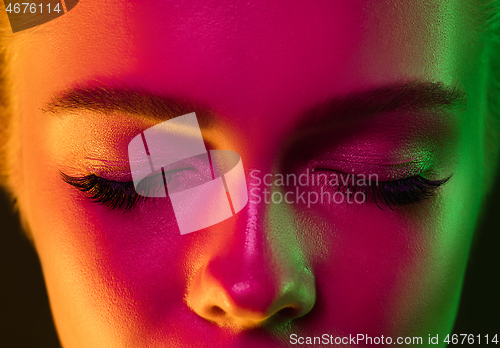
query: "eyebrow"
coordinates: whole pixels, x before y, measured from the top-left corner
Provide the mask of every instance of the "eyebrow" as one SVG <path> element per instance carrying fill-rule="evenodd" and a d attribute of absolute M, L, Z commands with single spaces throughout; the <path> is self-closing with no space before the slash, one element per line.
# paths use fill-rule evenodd
<path fill-rule="evenodd" d="M 456 86 L 447 86 L 442 83 L 436 82 L 413 81 L 408 83 L 387 85 L 350 93 L 344 96 L 333 96 L 316 104 L 304 112 L 297 126 L 298 130 L 304 127 L 326 127 L 342 119 L 364 118 L 364 117 L 393 112 L 408 112 L 420 110 L 444 110 L 448 111 L 459 110 L 465 110 L 467 106 L 466 93 Z"/>
<path fill-rule="evenodd" d="M 318 136 L 319 132 L 328 132 L 332 129 L 343 129 L 343 123 L 356 122 L 394 112 L 402 114 L 406 112 L 417 111 L 444 111 L 465 110 L 467 105 L 466 94 L 460 89 L 439 83 L 420 81 L 414 81 L 407 83 L 398 83 L 352 92 L 342 96 L 335 95 L 314 105 L 305 111 L 294 125 L 289 137 L 282 147 L 284 168 L 285 172 L 293 170 L 293 164 L 302 162 L 306 163 L 315 154 L 327 148 L 330 143 L 329 137 Z"/>
<path fill-rule="evenodd" d="M 355 91 L 343 96 L 333 96 L 321 102 L 317 103 L 304 112 L 295 129 L 322 127 L 327 127 L 343 118 L 356 118 L 391 112 L 396 112 L 422 110 L 448 110 L 465 109 L 467 104 L 466 94 L 457 87 L 446 86 L 442 83 L 419 81 L 415 81 L 407 83 L 387 85 L 359 91 Z M 72 88 L 53 95 L 52 100 L 46 104 L 42 111 L 46 113 L 59 114 L 69 113 L 73 111 L 88 111 L 107 114 L 115 112 L 120 112 L 160 121 L 163 121 L 196 111 L 201 127 L 208 127 L 214 121 L 214 114 L 207 109 L 182 100 L 156 95 L 148 91 L 106 86 Z"/>
<path fill-rule="evenodd" d="M 137 90 L 126 88 L 106 86 L 94 86 L 90 87 L 79 87 L 67 89 L 62 92 L 53 95 L 50 102 L 46 103 L 41 112 L 60 115 L 78 111 L 88 111 L 96 113 L 108 114 L 118 112 L 124 113 L 144 118 L 160 121 L 164 121 L 193 112 L 196 112 L 200 126 L 206 128 L 212 124 L 213 119 L 213 115 L 211 111 L 207 109 L 186 101 L 158 95 L 145 90 Z"/>

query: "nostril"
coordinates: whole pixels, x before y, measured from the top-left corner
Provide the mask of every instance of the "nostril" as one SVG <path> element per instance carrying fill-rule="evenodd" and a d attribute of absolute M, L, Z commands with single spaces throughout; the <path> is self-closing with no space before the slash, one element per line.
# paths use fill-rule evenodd
<path fill-rule="evenodd" d="M 209 309 L 209 313 L 213 318 L 222 317 L 226 315 L 226 313 L 223 309 L 218 306 L 213 306 Z"/>
<path fill-rule="evenodd" d="M 298 317 L 300 314 L 300 309 L 298 308 L 290 307 L 287 307 L 283 308 L 276 313 L 278 317 L 282 318 L 283 319 L 292 319 Z"/>
<path fill-rule="evenodd" d="M 312 308 L 315 302 L 315 291 L 314 278 L 303 267 L 299 270 L 286 270 L 285 274 L 278 274 L 278 270 L 261 263 L 260 259 L 252 260 L 253 256 L 248 260 L 240 255 L 229 255 L 236 258 L 236 263 L 225 254 L 224 257 L 216 256 L 196 272 L 191 283 L 187 288 L 186 303 L 198 316 L 221 327 L 233 330 L 249 330 L 257 327 L 278 328 L 285 327 L 294 320 L 307 314 Z M 237 248 L 233 253 L 239 252 Z"/>

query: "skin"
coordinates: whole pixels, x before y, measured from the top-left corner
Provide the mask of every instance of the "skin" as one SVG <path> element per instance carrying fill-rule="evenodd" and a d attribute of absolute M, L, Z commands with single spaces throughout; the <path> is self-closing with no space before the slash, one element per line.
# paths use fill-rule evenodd
<path fill-rule="evenodd" d="M 483 194 L 482 186 L 484 67 L 480 64 L 482 52 L 465 19 L 467 13 L 457 2 L 389 2 L 341 1 L 318 3 L 220 2 L 213 4 L 202 1 L 176 2 L 93 2 L 82 0 L 71 12 L 35 30 L 24 32 L 13 67 L 20 110 L 21 145 L 18 195 L 22 212 L 29 225 L 42 265 L 58 334 L 64 347 L 266 347 L 289 346 L 289 335 L 306 336 L 364 334 L 375 337 L 421 336 L 427 345 L 428 335 L 443 337 L 452 330 L 470 246 Z M 99 174 L 108 179 L 130 180 L 126 145 L 135 135 L 160 121 L 118 113 L 105 114 L 83 111 L 54 116 L 40 111 L 53 95 L 75 85 L 110 84 L 188 100 L 215 111 L 213 126 L 201 130 L 205 140 L 215 148 L 239 152 L 246 171 L 304 173 L 310 165 L 291 161 L 285 149 L 307 109 L 329 97 L 391 84 L 418 80 L 460 87 L 467 95 L 467 109 L 444 112 L 424 111 L 386 114 L 378 118 L 355 121 L 340 120 L 325 132 L 305 129 L 321 139 L 324 151 L 308 159 L 325 162 L 332 170 L 374 174 L 388 178 L 400 162 L 409 162 L 397 175 L 420 172 L 432 179 L 452 178 L 425 202 L 394 209 L 380 209 L 372 201 L 362 205 L 267 204 L 251 202 L 236 216 L 214 226 L 183 236 L 179 235 L 169 200 L 146 201 L 125 214 L 98 204 L 62 180 L 59 171 L 72 175 Z M 339 160 L 349 158 L 349 165 Z"/>

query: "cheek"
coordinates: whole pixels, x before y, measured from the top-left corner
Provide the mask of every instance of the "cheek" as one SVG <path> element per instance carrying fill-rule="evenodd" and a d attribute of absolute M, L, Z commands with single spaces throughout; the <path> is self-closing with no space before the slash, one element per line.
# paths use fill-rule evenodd
<path fill-rule="evenodd" d="M 127 295 L 142 303 L 141 308 L 147 312 L 139 314 L 148 316 L 169 311 L 181 304 L 186 278 L 182 266 L 184 262 L 183 252 L 188 241 L 180 235 L 169 198 L 150 200 L 140 203 L 129 212 L 113 211 L 106 207 L 92 202 L 87 198 L 82 198 L 79 192 L 80 198 L 67 201 L 69 216 L 64 216 L 64 235 L 60 238 L 66 239 L 66 248 L 73 250 L 70 257 L 81 259 L 83 264 L 79 267 L 92 268 L 91 277 L 96 290 L 111 291 L 126 289 Z M 82 277 L 89 277 L 89 274 L 82 274 Z M 70 187 L 66 190 L 76 190 Z"/>
<path fill-rule="evenodd" d="M 448 195 L 438 195 L 434 200 L 392 211 L 385 207 L 381 211 L 372 201 L 365 204 L 329 204 L 295 205 L 296 238 L 300 239 L 309 260 L 311 260 L 317 286 L 316 315 L 310 324 L 332 327 L 342 332 L 364 332 L 374 334 L 400 333 L 404 330 L 421 330 L 422 334 L 427 334 L 425 330 L 441 332 L 451 328 L 467 259 L 472 227 L 457 221 L 452 217 L 460 213 L 455 209 L 436 209 L 452 205 Z M 274 208 L 274 221 L 282 218 L 287 214 L 284 208 Z M 451 192 L 457 188 L 447 187 Z"/>

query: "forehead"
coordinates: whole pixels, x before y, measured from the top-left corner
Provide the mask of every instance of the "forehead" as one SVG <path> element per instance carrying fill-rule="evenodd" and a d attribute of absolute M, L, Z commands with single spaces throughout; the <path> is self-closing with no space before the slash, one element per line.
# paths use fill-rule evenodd
<path fill-rule="evenodd" d="M 223 114 L 240 116 L 241 127 L 248 127 L 247 120 L 266 119 L 273 128 L 280 127 L 279 115 L 293 116 L 294 112 L 332 95 L 344 94 L 353 90 L 405 80 L 419 79 L 440 82 L 450 85 L 460 83 L 464 51 L 459 39 L 466 37 L 463 16 L 464 11 L 456 1 L 430 2 L 413 1 L 405 2 L 389 1 L 271 2 L 263 1 L 241 2 L 228 1 L 218 2 L 195 1 L 181 2 L 161 1 L 97 2 L 83 0 L 65 16 L 25 34 L 27 41 L 21 48 L 18 64 L 30 78 L 26 83 L 44 87 L 31 91 L 30 100 L 47 101 L 51 94 L 75 84 L 96 81 L 147 89 L 157 94 L 191 99 L 217 109 Z M 27 86 L 22 90 L 33 90 Z"/>

